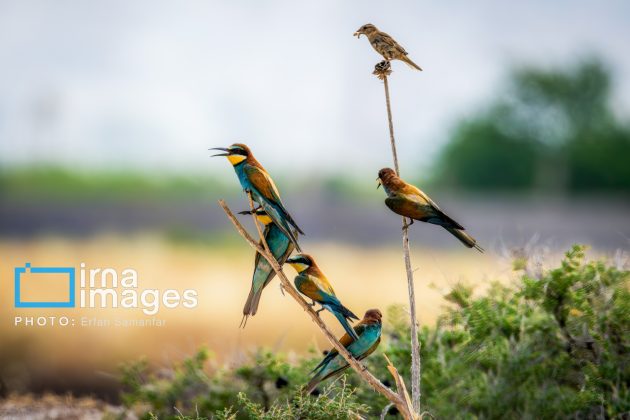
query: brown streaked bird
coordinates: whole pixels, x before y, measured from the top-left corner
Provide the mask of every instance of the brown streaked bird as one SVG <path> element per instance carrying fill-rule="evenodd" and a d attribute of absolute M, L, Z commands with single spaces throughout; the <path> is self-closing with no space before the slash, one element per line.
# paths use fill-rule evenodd
<path fill-rule="evenodd" d="M 389 209 L 398 214 L 411 219 L 411 224 L 417 220 L 441 226 L 453 235 L 469 248 L 474 248 L 481 252 L 485 251 L 477 243 L 475 239 L 464 231 L 464 227 L 444 213 L 435 202 L 430 199 L 426 194 L 416 187 L 403 181 L 392 168 L 384 168 L 379 171 L 377 180 L 379 184 L 377 188 L 382 185 L 388 197 L 386 198 L 385 203 Z"/>
<path fill-rule="evenodd" d="M 359 39 L 361 35 L 366 35 L 372 46 L 378 53 L 382 55 L 385 60 L 389 61 L 397 59 L 404 62 L 411 67 L 420 71 L 423 70 L 409 58 L 406 50 L 400 45 L 388 34 L 380 31 L 372 24 L 368 23 L 360 27 L 353 35 L 358 37 Z"/>

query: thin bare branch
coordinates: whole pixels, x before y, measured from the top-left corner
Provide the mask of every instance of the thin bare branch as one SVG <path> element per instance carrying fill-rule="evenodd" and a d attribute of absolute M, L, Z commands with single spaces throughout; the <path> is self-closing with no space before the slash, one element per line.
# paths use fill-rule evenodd
<path fill-rule="evenodd" d="M 420 343 L 418 339 L 418 326 L 415 303 L 415 290 L 413 274 L 414 271 L 411 266 L 409 237 L 408 234 L 408 225 L 405 217 L 402 217 L 402 236 L 404 260 L 407 277 L 409 301 L 411 336 L 411 353 L 412 365 L 411 373 L 412 399 L 415 412 L 419 413 L 421 409 L 420 396 L 421 398 L 421 386 L 420 388 L 421 374 Z M 388 61 L 377 63 L 374 72 L 384 83 L 385 95 L 390 137 L 390 142 L 394 164 L 395 171 L 400 177 L 400 170 L 394 134 L 394 129 L 389 90 L 388 77 L 391 73 L 391 68 Z"/>
<path fill-rule="evenodd" d="M 235 227 L 239 234 L 246 240 L 249 245 L 263 256 L 273 268 L 287 293 L 296 300 L 303 310 L 307 312 L 313 321 L 321 330 L 331 344 L 363 380 L 367 382 L 371 387 L 386 398 L 395 405 L 406 420 L 414 420 L 414 414 L 411 407 L 404 398 L 384 385 L 368 371 L 366 367 L 354 358 L 329 330 L 322 320 L 291 284 L 277 261 L 270 252 L 254 240 L 244 228 L 223 200 L 219 200 L 219 204 Z M 256 221 L 257 230 L 261 236 L 261 240 L 264 245 L 264 238 L 261 230 Z"/>

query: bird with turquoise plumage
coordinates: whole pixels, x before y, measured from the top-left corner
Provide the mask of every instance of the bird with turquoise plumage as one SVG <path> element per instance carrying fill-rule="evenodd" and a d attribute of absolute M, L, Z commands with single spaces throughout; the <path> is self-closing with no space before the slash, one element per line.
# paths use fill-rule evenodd
<path fill-rule="evenodd" d="M 318 303 L 323 307 L 316 312 L 318 313 L 325 309 L 331 312 L 338 320 L 349 335 L 356 339 L 357 337 L 349 322 L 360 319 L 355 314 L 343 305 L 337 297 L 331 284 L 315 262 L 312 256 L 305 254 L 296 254 L 285 261 L 294 268 L 298 274 L 294 280 L 295 287 L 304 295 L 313 301 L 312 306 Z"/>
<path fill-rule="evenodd" d="M 346 334 L 339 339 L 340 343 L 346 348 L 354 358 L 360 361 L 364 359 L 374 352 L 380 343 L 381 339 L 382 319 L 382 313 L 377 309 L 369 309 L 365 314 L 362 320 L 354 326 L 354 331 L 359 338 L 356 339 Z M 349 365 L 345 359 L 341 357 L 336 349 L 331 349 L 324 358 L 313 370 L 314 375 L 305 388 L 305 392 L 309 394 L 323 381 L 329 378 L 340 375 L 343 370 L 347 369 Z"/>
<path fill-rule="evenodd" d="M 277 188 L 273 180 L 261 164 L 256 160 L 248 146 L 241 143 L 236 143 L 227 148 L 214 148 L 209 150 L 218 150 L 224 152 L 212 156 L 225 156 L 233 166 L 243 190 L 247 193 L 251 193 L 252 199 L 258 203 L 277 226 L 291 241 L 299 252 L 301 251 L 296 236 L 291 228 L 296 230 L 299 234 L 304 234 L 294 221 L 286 209 L 281 199 Z"/>
<path fill-rule="evenodd" d="M 386 206 L 394 212 L 400 215 L 411 219 L 411 225 L 414 219 L 436 225 L 441 226 L 458 239 L 468 248 L 474 248 L 483 253 L 483 249 L 478 245 L 476 240 L 465 231 L 464 227 L 443 212 L 437 204 L 422 191 L 415 186 L 407 183 L 400 178 L 392 168 L 384 168 L 379 171 L 377 181 L 378 183 L 377 188 L 382 186 L 387 195 L 385 202 Z"/>
<path fill-rule="evenodd" d="M 243 309 L 243 317 L 241 325 L 244 329 L 249 316 L 254 316 L 257 312 L 263 290 L 271 281 L 275 277 L 276 273 L 269 263 L 260 253 L 256 252 L 253 277 L 250 291 L 246 302 Z M 283 233 L 262 208 L 258 208 L 254 213 L 258 221 L 264 225 L 264 229 L 263 236 L 272 254 L 277 261 L 282 266 L 294 249 L 294 245 L 287 236 Z M 252 210 L 240 212 L 240 214 L 252 214 Z M 262 239 L 259 244 L 263 248 Z"/>

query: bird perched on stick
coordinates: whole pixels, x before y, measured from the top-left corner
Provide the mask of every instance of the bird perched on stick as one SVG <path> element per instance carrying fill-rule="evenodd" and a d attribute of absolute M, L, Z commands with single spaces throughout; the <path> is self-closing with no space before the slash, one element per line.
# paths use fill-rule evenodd
<path fill-rule="evenodd" d="M 293 232 L 291 226 L 299 233 L 304 234 L 291 217 L 281 200 L 279 192 L 272 179 L 264 168 L 254 157 L 250 150 L 245 144 L 236 143 L 227 148 L 214 148 L 209 150 L 219 150 L 224 152 L 212 156 L 226 156 L 234 168 L 243 189 L 247 193 L 251 193 L 253 200 L 258 203 L 277 226 L 292 242 L 298 251 L 301 251 L 296 236 Z"/>
<path fill-rule="evenodd" d="M 404 62 L 411 67 L 420 71 L 423 70 L 409 58 L 406 50 L 400 45 L 388 34 L 380 31 L 372 24 L 368 23 L 360 27 L 353 35 L 358 37 L 359 39 L 361 35 L 366 35 L 372 46 L 378 53 L 382 55 L 385 60 L 389 61 L 397 59 Z"/>
<path fill-rule="evenodd" d="M 388 197 L 386 198 L 385 203 L 392 211 L 398 214 L 411 219 L 411 224 L 417 220 L 441 226 L 453 235 L 469 248 L 474 248 L 483 253 L 483 249 L 477 244 L 475 239 L 464 231 L 464 227 L 444 213 L 426 194 L 416 187 L 403 181 L 392 168 L 384 168 L 379 171 L 377 180 L 378 184 L 377 188 L 382 185 Z"/>
<path fill-rule="evenodd" d="M 331 312 L 338 320 L 349 335 L 354 339 L 358 338 L 356 334 L 348 322 L 359 318 L 347 308 L 341 304 L 328 280 L 319 268 L 311 256 L 306 254 L 296 254 L 285 261 L 292 266 L 298 274 L 294 279 L 294 283 L 297 289 L 304 295 L 308 297 L 313 301 L 312 305 L 319 303 L 323 308 L 317 311 L 318 313 L 325 309 Z"/>
<path fill-rule="evenodd" d="M 243 309 L 243 318 L 240 326 L 245 327 L 248 317 L 256 314 L 263 290 L 271 280 L 275 277 L 276 273 L 268 261 L 257 252 L 255 258 L 255 269 L 253 275 L 251 288 L 247 300 Z M 281 266 L 287 259 L 294 249 L 294 245 L 287 236 L 283 233 L 262 208 L 255 210 L 256 218 L 265 226 L 264 233 L 264 238 L 272 254 Z M 239 214 L 252 214 L 252 211 L 244 211 Z M 263 247 L 262 240 L 259 245 Z"/>
<path fill-rule="evenodd" d="M 362 360 L 374 352 L 380 343 L 381 339 L 382 313 L 377 309 L 371 309 L 365 312 L 364 318 L 354 327 L 355 334 L 359 337 L 357 341 L 347 334 L 341 337 L 339 341 L 352 355 L 356 360 Z M 337 349 L 331 349 L 324 358 L 313 370 L 314 375 L 307 385 L 305 391 L 308 394 L 312 392 L 319 383 L 331 377 L 338 375 L 349 366 L 346 360 L 338 354 Z"/>

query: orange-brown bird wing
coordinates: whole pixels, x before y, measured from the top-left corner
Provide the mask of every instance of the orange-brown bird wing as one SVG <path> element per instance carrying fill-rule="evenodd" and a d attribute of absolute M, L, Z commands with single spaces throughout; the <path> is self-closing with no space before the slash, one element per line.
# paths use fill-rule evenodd
<path fill-rule="evenodd" d="M 386 206 L 396 213 L 406 217 L 446 227 L 454 228 L 463 230 L 462 226 L 443 212 L 426 194 L 416 187 L 410 184 L 406 184 L 400 188 L 393 194 L 385 200 Z"/>
<path fill-rule="evenodd" d="M 321 275 L 314 278 L 314 281 L 320 289 L 329 294 L 335 296 L 335 292 L 332 286 L 325 276 Z"/>
<path fill-rule="evenodd" d="M 296 279 L 296 283 L 299 278 L 300 282 L 298 288 L 300 292 L 316 302 L 321 302 L 326 298 L 322 292 L 327 292 L 322 290 L 321 286 L 315 277 L 308 275 L 299 275 Z"/>
<path fill-rule="evenodd" d="M 278 205 L 282 205 L 279 192 L 272 179 L 263 169 L 252 165 L 249 165 L 244 169 L 250 181 L 264 198 Z"/>

